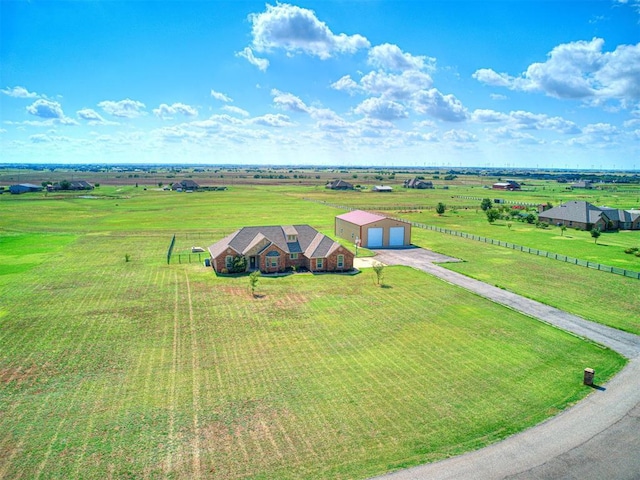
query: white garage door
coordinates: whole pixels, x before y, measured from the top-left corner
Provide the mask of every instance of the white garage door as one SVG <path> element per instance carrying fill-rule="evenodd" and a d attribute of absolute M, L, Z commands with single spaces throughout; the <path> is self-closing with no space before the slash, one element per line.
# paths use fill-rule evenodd
<path fill-rule="evenodd" d="M 390 229 L 389 246 L 392 247 L 403 246 L 404 244 L 405 227 L 391 227 Z"/>
<path fill-rule="evenodd" d="M 383 243 L 383 228 L 368 228 L 367 235 L 368 239 L 368 243 L 367 247 L 372 248 L 378 247 L 382 247 Z"/>

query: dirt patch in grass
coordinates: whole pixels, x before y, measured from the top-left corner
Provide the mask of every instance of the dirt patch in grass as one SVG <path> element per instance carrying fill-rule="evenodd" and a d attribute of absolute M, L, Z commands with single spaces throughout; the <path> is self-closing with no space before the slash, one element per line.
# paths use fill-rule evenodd
<path fill-rule="evenodd" d="M 14 382 L 19 385 L 25 383 L 34 384 L 38 376 L 38 368 L 35 364 L 28 367 L 19 366 L 15 367 L 0 368 L 0 383 L 7 384 Z"/>

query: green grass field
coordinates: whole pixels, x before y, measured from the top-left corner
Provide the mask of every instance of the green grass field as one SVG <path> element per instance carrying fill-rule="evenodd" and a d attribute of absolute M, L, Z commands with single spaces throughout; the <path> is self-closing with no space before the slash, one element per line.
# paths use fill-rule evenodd
<path fill-rule="evenodd" d="M 177 233 L 176 250 L 183 251 L 197 243 L 207 245 L 244 225 L 295 223 L 297 217 L 331 235 L 336 209 L 300 199 L 301 189 L 237 187 L 226 192 L 187 194 L 136 190 L 132 187 L 100 188 L 90 200 L 71 195 L 0 197 L 0 409 L 0 478 L 358 478 L 446 457 L 480 447 L 540 422 L 591 392 L 580 383 L 585 365 L 595 368 L 602 383 L 622 367 L 624 360 L 613 352 L 581 340 L 409 268 L 386 267 L 384 288 L 375 287 L 371 270 L 351 276 L 305 274 L 259 280 L 256 299 L 251 298 L 246 277 L 218 277 L 199 263 L 166 265 L 166 253 L 172 234 Z M 477 257 L 477 243 L 426 232 L 416 235 L 416 242 L 470 260 Z M 482 278 L 482 266 L 497 265 L 503 254 L 485 247 L 480 263 L 469 262 L 450 267 Z M 584 279 L 587 272 L 603 285 L 616 276 L 574 267 L 561 274 Z M 572 291 L 571 308 L 579 308 L 581 292 Z M 594 309 L 592 319 L 603 322 L 606 312 Z M 506 278 L 504 284 L 522 288 L 525 282 Z M 488 282 L 503 281 L 492 267 Z M 530 296 L 545 296 L 540 284 Z M 554 273 L 562 264 L 548 260 Z M 638 308 L 630 303 L 622 310 L 632 312 Z"/>

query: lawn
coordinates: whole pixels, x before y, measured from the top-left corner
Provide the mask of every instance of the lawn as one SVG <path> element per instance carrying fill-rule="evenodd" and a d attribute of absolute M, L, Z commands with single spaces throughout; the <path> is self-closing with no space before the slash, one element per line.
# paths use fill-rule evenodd
<path fill-rule="evenodd" d="M 218 277 L 199 263 L 166 265 L 166 250 L 174 232 L 178 250 L 196 242 L 206 245 L 244 224 L 287 223 L 303 214 L 307 222 L 331 234 L 335 209 L 306 201 L 270 186 L 197 194 L 106 188 L 97 199 L 29 197 L 1 198 L 0 265 L 0 291 L 0 478 L 363 478 L 386 471 L 443 458 L 486 445 L 544 420 L 592 391 L 580 384 L 584 367 L 594 367 L 600 384 L 621 368 L 625 361 L 618 355 L 492 303 L 410 268 L 386 267 L 384 288 L 375 287 L 373 272 L 366 270 L 354 276 L 300 274 L 281 278 L 260 278 L 255 299 L 250 297 L 247 277 Z M 447 236 L 425 235 L 417 240 L 471 255 L 477 245 L 456 244 Z M 484 266 L 501 257 L 487 250 Z"/>
<path fill-rule="evenodd" d="M 1 320 L 0 442 L 3 459 L 0 476 L 8 478 L 200 477 L 231 478 L 359 478 L 407 465 L 435 460 L 490 443 L 552 415 L 589 392 L 579 382 L 585 365 L 595 367 L 602 382 L 624 364 L 621 357 L 403 266 L 386 269 L 386 288 L 374 287 L 372 271 L 353 276 L 308 275 L 260 279 L 257 300 L 249 297 L 246 278 L 219 278 L 200 265 L 163 265 L 164 237 L 155 235 L 87 235 L 62 249 L 57 262 L 17 274 L 1 291 L 7 309 Z M 136 248 L 137 252 L 129 263 L 119 253 Z"/>

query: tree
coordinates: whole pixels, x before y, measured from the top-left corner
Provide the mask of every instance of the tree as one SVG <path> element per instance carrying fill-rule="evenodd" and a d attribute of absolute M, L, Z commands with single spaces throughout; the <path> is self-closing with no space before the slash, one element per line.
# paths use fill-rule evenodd
<path fill-rule="evenodd" d="M 509 222 L 507 224 L 508 229 L 510 230 L 512 226 L 512 224 L 513 223 Z"/>
<path fill-rule="evenodd" d="M 251 291 L 252 296 L 255 297 L 255 290 L 259 280 L 260 275 L 260 271 L 258 270 L 254 270 L 249 276 L 249 283 Z"/>
<path fill-rule="evenodd" d="M 561 236 L 563 236 L 565 231 L 566 231 L 567 228 L 564 224 L 560 226 L 561 234 Z"/>
<path fill-rule="evenodd" d="M 379 286 L 383 285 L 384 275 L 384 264 L 377 262 L 375 263 L 374 263 L 372 267 L 374 272 L 376 276 L 376 284 Z"/>
<path fill-rule="evenodd" d="M 232 265 L 230 269 L 229 268 L 230 273 L 239 273 L 244 272 L 246 271 L 247 263 L 246 257 L 245 257 L 241 255 L 236 255 L 233 259 Z"/>
<path fill-rule="evenodd" d="M 486 210 L 486 213 L 487 219 L 491 224 L 495 222 L 496 220 L 500 218 L 500 212 L 496 209 L 493 208 Z"/>
<path fill-rule="evenodd" d="M 601 234 L 601 232 L 599 228 L 595 227 L 590 231 L 592 238 L 594 238 L 595 243 L 597 244 L 597 241 Z"/>
<path fill-rule="evenodd" d="M 441 202 L 439 202 L 436 207 L 436 212 L 440 215 L 444 214 L 444 213 L 446 209 L 446 205 Z"/>
<path fill-rule="evenodd" d="M 67 180 L 62 180 L 59 184 L 60 190 L 69 190 L 71 186 L 71 183 Z"/>
<path fill-rule="evenodd" d="M 483 211 L 486 211 L 492 208 L 492 203 L 491 199 L 487 198 L 486 198 L 484 199 L 483 199 L 480 206 Z"/>

